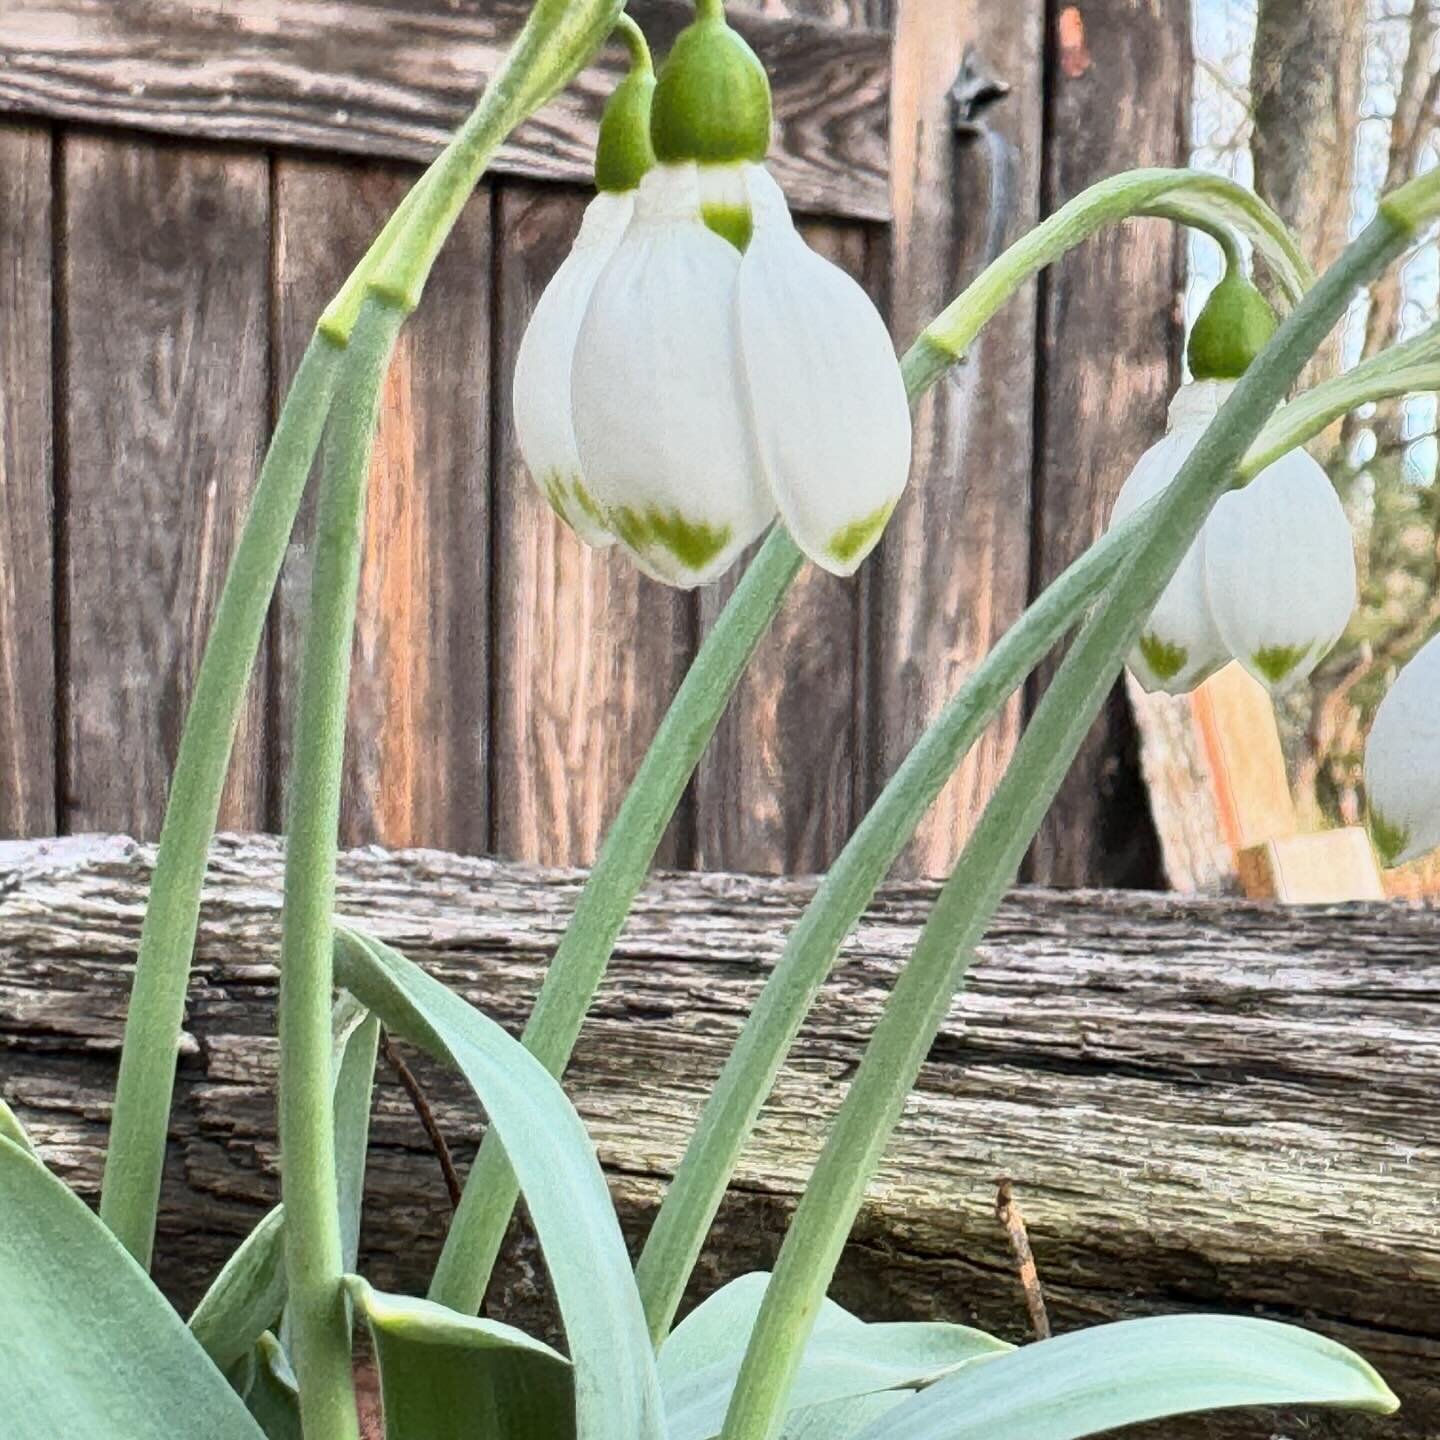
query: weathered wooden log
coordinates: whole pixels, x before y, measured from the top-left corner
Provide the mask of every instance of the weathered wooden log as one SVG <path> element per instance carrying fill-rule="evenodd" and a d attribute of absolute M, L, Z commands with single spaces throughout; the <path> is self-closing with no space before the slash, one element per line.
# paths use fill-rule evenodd
<path fill-rule="evenodd" d="M 999 911 L 967 992 L 955 1004 L 862 1216 L 833 1293 L 869 1317 L 947 1316 L 1020 1337 L 1026 1315 L 994 1209 L 996 1176 L 1012 1176 L 1058 1328 L 1140 1313 L 1203 1307 L 1300 1319 L 1355 1345 L 1384 1371 L 1406 1403 L 1399 1419 L 1229 1416 L 1164 1428 L 1166 1436 L 1440 1436 L 1440 920 L 1433 911 L 1381 905 L 1283 911 L 1247 904 L 1137 895 L 1019 891 Z M 703 1097 L 812 884 L 708 874 L 663 876 L 641 897 L 578 1049 L 567 1083 L 593 1134 L 628 1231 L 641 1235 Z M 0 1085 L 57 1170 L 87 1195 L 96 1191 L 120 1027 L 153 853 L 120 837 L 0 845 Z M 180 1303 L 190 1300 L 276 1193 L 271 1083 L 280 850 L 268 837 L 223 839 L 214 851 L 181 1066 L 156 1274 Z M 433 853 L 358 850 L 341 862 L 339 911 L 382 935 L 507 1025 L 518 1028 L 576 896 L 580 876 Z M 806 1028 L 746 1156 L 697 1281 L 697 1293 L 738 1271 L 767 1265 L 876 1014 L 934 896 L 930 884 L 887 889 L 849 945 Z M 384 1286 L 422 1285 L 448 1214 L 440 1174 L 403 1092 L 386 1082 L 378 1095 L 364 1241 L 367 1271 Z M 501 1279 L 498 1308 L 526 1324 L 544 1320 L 543 1266 L 518 1232 Z M 436 1067 L 416 1062 L 442 1126 L 467 1160 L 481 1129 L 474 1101 Z"/>

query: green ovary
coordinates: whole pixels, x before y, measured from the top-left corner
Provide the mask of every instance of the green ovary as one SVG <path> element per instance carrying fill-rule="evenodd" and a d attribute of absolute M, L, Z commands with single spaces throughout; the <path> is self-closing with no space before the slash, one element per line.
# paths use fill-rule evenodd
<path fill-rule="evenodd" d="M 1368 818 L 1368 826 L 1372 841 L 1383 865 L 1387 868 L 1394 865 L 1409 845 L 1411 836 L 1409 828 L 1392 822 L 1376 809 L 1372 808 Z"/>
<path fill-rule="evenodd" d="M 1188 652 L 1185 647 L 1162 640 L 1152 632 L 1148 632 L 1139 639 L 1138 647 L 1147 667 L 1160 682 L 1168 682 L 1180 674 L 1188 659 Z"/>
<path fill-rule="evenodd" d="M 641 510 L 621 505 L 612 511 L 609 517 L 614 530 L 627 546 L 645 556 L 657 549 L 665 550 L 686 569 L 699 573 L 729 544 L 733 532 L 731 525 L 719 526 L 700 521 L 688 520 L 676 511 L 666 512 L 652 505 Z"/>
<path fill-rule="evenodd" d="M 1272 685 L 1280 685 L 1307 656 L 1311 647 L 1307 645 L 1266 647 L 1254 652 L 1252 658 L 1253 664 Z"/>
<path fill-rule="evenodd" d="M 873 546 L 893 512 L 896 502 L 892 500 L 884 503 L 874 511 L 835 532 L 826 547 L 827 553 L 841 564 L 849 564 Z"/>

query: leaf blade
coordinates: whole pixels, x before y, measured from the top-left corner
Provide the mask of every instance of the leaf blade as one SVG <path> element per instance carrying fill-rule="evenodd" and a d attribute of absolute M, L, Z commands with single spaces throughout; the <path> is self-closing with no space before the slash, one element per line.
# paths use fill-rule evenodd
<path fill-rule="evenodd" d="M 998 1356 L 933 1386 L 862 1431 L 856 1440 L 1073 1440 L 1125 1425 L 1197 1411 L 1259 1405 L 1321 1405 L 1391 1413 L 1399 1403 L 1370 1365 L 1335 1342 L 1273 1321 L 1231 1316 L 1167 1316 L 1119 1322 L 1069 1334 Z"/>
<path fill-rule="evenodd" d="M 185 1415 L 196 1433 L 218 1440 L 263 1440 L 263 1434 L 185 1325 L 122 1245 L 78 1197 L 32 1156 L 9 1140 L 0 1139 L 0 1325 L 6 1337 L 5 1363 L 0 1366 L 0 1408 L 12 1440 L 54 1440 L 55 1436 L 83 1435 L 89 1440 L 174 1440 L 176 1416 Z"/>

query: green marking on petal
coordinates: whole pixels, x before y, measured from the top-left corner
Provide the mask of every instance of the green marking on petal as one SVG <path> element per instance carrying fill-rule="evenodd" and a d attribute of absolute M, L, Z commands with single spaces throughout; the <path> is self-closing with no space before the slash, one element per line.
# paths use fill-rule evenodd
<path fill-rule="evenodd" d="M 1185 647 L 1163 640 L 1152 631 L 1141 635 L 1138 646 L 1146 665 L 1159 681 L 1167 682 L 1175 678 L 1183 669 L 1188 659 L 1188 652 Z"/>
<path fill-rule="evenodd" d="M 1311 646 L 1306 645 L 1265 647 L 1255 652 L 1251 658 L 1254 665 L 1271 685 L 1280 685 L 1310 653 Z"/>
<path fill-rule="evenodd" d="M 749 206 L 723 203 L 702 204 L 701 217 L 709 229 L 731 244 L 743 254 L 753 235 L 753 218 Z"/>
<path fill-rule="evenodd" d="M 1372 841 L 1383 866 L 1387 868 L 1394 866 L 1410 844 L 1411 834 L 1409 828 L 1390 821 L 1378 810 L 1371 807 L 1368 818 L 1368 827 Z"/>
<path fill-rule="evenodd" d="M 581 481 L 577 480 L 572 484 L 572 492 L 577 505 L 596 526 L 608 531 L 610 527 L 606 515 L 595 498 Z"/>
<path fill-rule="evenodd" d="M 609 517 L 614 531 L 626 545 L 643 555 L 657 548 L 665 550 L 689 571 L 700 572 L 730 543 L 733 532 L 732 526 L 717 526 L 706 522 L 688 520 L 677 511 L 666 512 L 653 505 L 641 511 L 626 506 L 616 507 Z"/>
<path fill-rule="evenodd" d="M 569 517 L 567 511 L 567 495 L 565 482 L 559 471 L 551 470 L 540 480 L 540 487 L 549 505 L 559 518 L 569 525 Z"/>
<path fill-rule="evenodd" d="M 835 532 L 826 547 L 826 552 L 841 564 L 849 564 L 872 547 L 885 527 L 896 505 L 896 500 L 889 500 L 874 511 Z"/>

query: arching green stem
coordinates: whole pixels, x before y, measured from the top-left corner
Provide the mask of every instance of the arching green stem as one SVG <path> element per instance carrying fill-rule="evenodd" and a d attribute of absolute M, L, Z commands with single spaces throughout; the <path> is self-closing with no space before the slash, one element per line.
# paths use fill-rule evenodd
<path fill-rule="evenodd" d="M 319 334 L 308 347 L 283 407 L 218 605 L 182 735 L 142 930 L 128 1011 L 101 1193 L 100 1216 L 143 1267 L 150 1261 L 178 1048 L 208 847 L 216 825 L 225 778 L 248 683 L 264 630 L 269 606 L 330 403 L 343 349 Z"/>
<path fill-rule="evenodd" d="M 351 1369 L 351 1343 L 340 1279 L 344 1272 L 335 1169 L 331 1025 L 334 885 L 348 687 L 370 461 L 382 384 L 405 312 L 373 299 L 362 306 L 347 352 L 345 384 L 336 401 L 325 439 L 312 575 L 289 782 L 279 1010 L 279 1111 L 288 1299 L 306 1440 L 354 1440 L 358 1433 Z"/>
<path fill-rule="evenodd" d="M 793 543 L 778 531 L 774 533 L 717 620 L 650 747 L 585 886 L 572 923 L 550 965 L 524 1041 L 556 1074 L 567 1062 L 614 945 L 671 815 L 755 643 L 767 628 L 800 564 Z M 1198 224 L 1233 225 L 1300 287 L 1308 273 L 1282 226 L 1261 203 L 1233 183 L 1183 170 L 1140 170 L 1093 187 L 997 259 L 924 332 L 901 362 L 908 392 L 915 401 L 963 354 L 985 323 L 1038 269 L 1107 224 L 1185 199 Z M 429 1290 L 430 1298 L 457 1310 L 478 1310 L 518 1193 L 497 1143 L 487 1138 L 471 1172 Z"/>
<path fill-rule="evenodd" d="M 885 1008 L 793 1219 L 752 1334 L 722 1433 L 725 1440 L 771 1440 L 779 1433 L 796 1367 L 856 1214 L 916 1076 L 982 935 L 1094 717 L 1152 608 L 1266 420 L 1345 309 L 1355 291 L 1401 251 L 1409 233 L 1382 212 L 1295 309 L 1243 378 L 1163 496 L 1152 539 L 1130 558 L 1078 637 L 1023 735 L 1020 745 L 942 893 Z"/>

